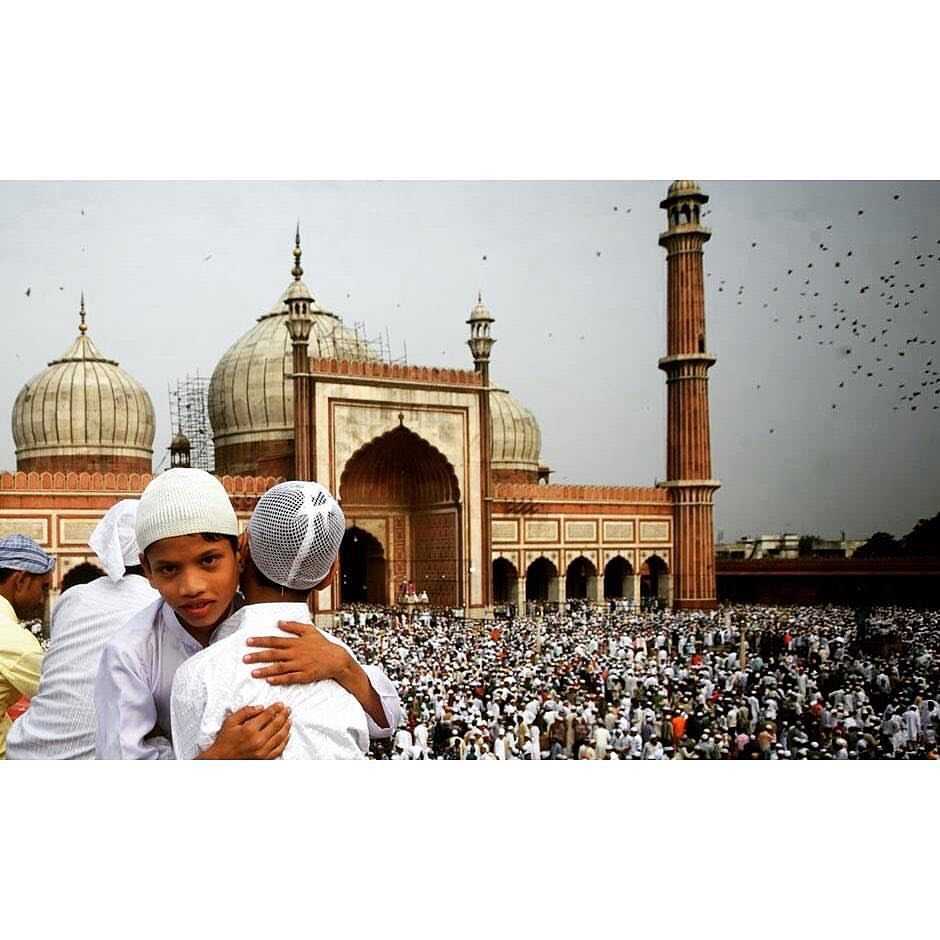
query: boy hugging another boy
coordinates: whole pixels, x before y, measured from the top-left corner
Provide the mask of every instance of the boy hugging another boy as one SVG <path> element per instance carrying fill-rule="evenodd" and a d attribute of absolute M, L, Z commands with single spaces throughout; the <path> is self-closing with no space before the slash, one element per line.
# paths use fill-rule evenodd
<path fill-rule="evenodd" d="M 157 476 L 145 489 L 138 508 L 136 530 L 144 573 L 162 597 L 133 617 L 104 647 L 94 692 L 97 716 L 96 752 L 98 759 L 174 759 L 176 755 L 171 736 L 171 690 L 178 667 L 219 638 L 221 624 L 234 613 L 241 566 L 248 569 L 247 537 L 242 537 L 245 564 L 241 564 L 237 517 L 221 482 L 203 470 L 175 468 Z M 377 666 L 360 667 L 346 647 L 337 646 L 309 624 L 309 613 L 292 606 L 296 621 L 281 624 L 278 637 L 253 637 L 247 645 L 267 648 L 243 658 L 247 661 L 273 664 L 255 673 L 284 688 L 332 679 L 355 698 L 371 737 L 388 737 L 394 732 L 402 712 L 396 688 Z M 223 718 L 212 741 L 202 738 L 200 752 L 185 755 L 205 759 L 272 759 L 281 756 L 294 732 L 284 695 L 272 703 L 266 682 L 253 684 L 258 696 Z M 261 623 L 255 614 L 248 620 L 253 628 Z M 276 628 L 276 621 L 264 621 L 265 628 Z"/>
<path fill-rule="evenodd" d="M 369 710 L 381 714 L 381 705 L 348 647 L 322 630 L 324 675 L 345 675 L 346 688 L 333 678 L 275 689 L 261 680 L 242 659 L 247 640 L 262 630 L 274 630 L 276 634 L 264 642 L 274 648 L 292 641 L 291 633 L 276 629 L 284 621 L 310 623 L 309 594 L 327 584 L 334 574 L 346 521 L 334 498 L 319 483 L 294 481 L 277 485 L 262 496 L 240 541 L 241 589 L 247 603 L 219 627 L 212 645 L 185 662 L 176 673 L 171 699 L 172 731 L 177 758 L 190 760 L 212 744 L 228 713 L 250 704 L 270 705 L 280 700 L 290 708 L 292 726 L 282 759 L 362 759 L 370 746 L 365 710 L 349 687 L 366 703 L 371 693 L 377 699 Z"/>

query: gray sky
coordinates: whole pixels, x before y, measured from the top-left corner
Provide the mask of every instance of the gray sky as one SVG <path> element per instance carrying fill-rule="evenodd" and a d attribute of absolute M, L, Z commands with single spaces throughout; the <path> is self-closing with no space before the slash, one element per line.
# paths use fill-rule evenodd
<path fill-rule="evenodd" d="M 365 320 L 370 337 L 389 330 L 395 356 L 405 341 L 411 363 L 470 367 L 465 320 L 479 288 L 494 317 L 493 377 L 537 415 L 554 482 L 648 485 L 665 476 L 665 384 L 655 361 L 665 353 L 665 254 L 656 241 L 666 222 L 658 206 L 668 183 L 6 183 L 0 184 L 0 284 L 5 323 L 0 394 L 7 414 L 0 442 L 0 467 L 14 469 L 9 413 L 20 387 L 67 347 L 76 334 L 79 293 L 84 287 L 90 336 L 148 388 L 157 410 L 156 464 L 169 442 L 168 383 L 191 373 L 209 374 L 224 351 L 268 309 L 289 281 L 294 222 L 302 220 L 305 280 L 319 301 L 349 324 Z M 903 535 L 919 518 L 940 511 L 940 353 L 940 183 L 755 183 L 706 181 L 713 238 L 706 246 L 708 346 L 719 357 L 710 382 L 714 474 L 724 483 L 716 498 L 716 526 L 726 537 L 782 530 L 865 537 L 877 528 Z"/>

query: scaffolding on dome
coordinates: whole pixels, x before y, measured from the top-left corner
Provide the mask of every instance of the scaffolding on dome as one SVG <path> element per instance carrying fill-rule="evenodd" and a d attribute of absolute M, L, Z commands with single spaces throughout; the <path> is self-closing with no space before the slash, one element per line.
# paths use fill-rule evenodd
<path fill-rule="evenodd" d="M 355 358 L 362 359 L 370 358 L 390 364 L 398 364 L 407 365 L 407 347 L 404 342 L 402 355 L 396 358 L 392 357 L 390 338 L 387 327 L 383 336 L 381 331 L 377 337 L 369 339 L 367 335 L 365 321 L 355 321 L 354 326 L 354 334 Z"/>
<path fill-rule="evenodd" d="M 171 429 L 171 436 L 181 432 L 187 437 L 190 443 L 190 466 L 210 472 L 214 472 L 214 445 L 208 411 L 208 394 L 210 378 L 199 375 L 197 370 L 196 375 L 177 380 L 175 390 L 172 385 L 168 386 Z M 168 448 L 161 464 L 161 469 L 166 461 L 169 453 Z"/>

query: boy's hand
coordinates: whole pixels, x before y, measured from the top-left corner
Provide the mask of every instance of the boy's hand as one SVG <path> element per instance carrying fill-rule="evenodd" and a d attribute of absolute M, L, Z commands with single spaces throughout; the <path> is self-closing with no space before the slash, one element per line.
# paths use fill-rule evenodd
<path fill-rule="evenodd" d="M 276 703 L 266 708 L 255 706 L 246 706 L 229 715 L 223 723 L 212 745 L 196 759 L 274 759 L 280 756 L 286 746 L 290 730 L 289 709 L 281 703 Z"/>
<path fill-rule="evenodd" d="M 292 684 L 304 684 L 325 679 L 333 679 L 344 685 L 353 661 L 344 648 L 328 640 L 312 625 L 294 622 L 278 622 L 282 630 L 296 635 L 296 639 L 272 636 L 248 638 L 247 645 L 254 647 L 263 647 L 265 651 L 247 654 L 242 661 L 246 663 L 271 663 L 272 665 L 251 671 L 254 677 L 265 678 L 271 685 Z"/>

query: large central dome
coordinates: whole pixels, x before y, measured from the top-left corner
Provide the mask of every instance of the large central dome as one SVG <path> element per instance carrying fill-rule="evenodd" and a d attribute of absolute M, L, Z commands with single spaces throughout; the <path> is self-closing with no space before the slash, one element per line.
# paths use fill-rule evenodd
<path fill-rule="evenodd" d="M 289 476 L 293 472 L 294 442 L 293 350 L 287 324 L 289 313 L 287 302 L 291 290 L 302 291 L 304 297 L 311 297 L 301 279 L 299 233 L 295 253 L 294 282 L 283 292 L 271 310 L 258 317 L 256 325 L 233 344 L 221 358 L 210 380 L 208 407 L 214 438 L 216 472 L 221 474 Z M 492 466 L 496 480 L 534 482 L 539 478 L 541 437 L 535 417 L 503 389 L 491 390 Z M 311 358 L 379 362 L 380 357 L 333 313 L 325 310 L 312 297 L 308 308 L 313 317 L 308 349 Z M 488 313 L 479 301 L 475 313 Z"/>
<path fill-rule="evenodd" d="M 293 458 L 293 383 L 289 376 L 292 369 L 292 345 L 286 325 L 288 313 L 286 298 L 289 287 L 281 295 L 271 310 L 259 317 L 256 325 L 233 344 L 222 357 L 214 371 L 210 382 L 208 408 L 214 437 L 216 472 L 231 474 L 280 473 L 279 466 L 289 466 Z M 323 309 L 314 301 L 310 306 L 313 322 L 308 348 L 311 357 L 351 360 L 375 360 L 379 358 L 337 315 Z"/>

